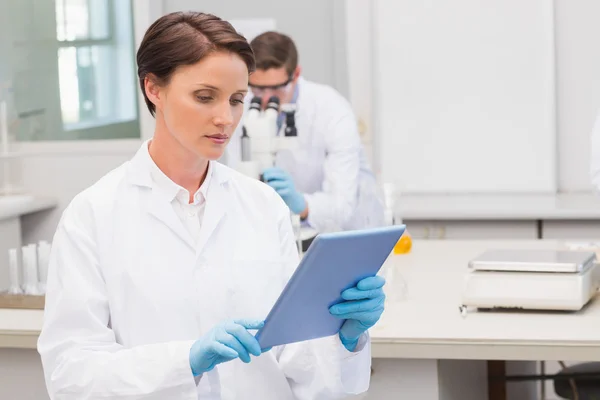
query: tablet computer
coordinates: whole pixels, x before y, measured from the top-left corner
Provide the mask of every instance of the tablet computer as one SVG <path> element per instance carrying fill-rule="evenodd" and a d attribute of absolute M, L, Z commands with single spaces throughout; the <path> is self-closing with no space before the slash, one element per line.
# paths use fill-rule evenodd
<path fill-rule="evenodd" d="M 392 251 L 394 246 L 405 231 L 405 225 L 398 225 L 380 228 L 321 234 L 317 236 L 266 318 L 264 326 L 257 332 L 256 337 L 262 349 L 287 344 L 334 335 L 338 333 L 343 321 L 331 315 L 328 309 L 333 305 L 342 301 L 341 294 L 344 290 L 353 287 L 364 278 L 376 275 Z"/>

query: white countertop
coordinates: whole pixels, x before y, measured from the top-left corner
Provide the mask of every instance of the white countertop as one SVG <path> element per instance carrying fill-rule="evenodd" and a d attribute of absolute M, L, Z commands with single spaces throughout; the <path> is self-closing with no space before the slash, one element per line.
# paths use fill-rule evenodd
<path fill-rule="evenodd" d="M 411 254 L 389 257 L 383 272 L 389 281 L 386 286 L 387 300 L 386 309 L 381 320 L 371 331 L 374 357 L 385 358 L 481 359 L 528 360 L 581 360 L 600 361 L 600 297 L 579 313 L 546 312 L 472 312 L 463 318 L 459 311 L 462 286 L 468 260 L 489 248 L 563 248 L 563 242 L 546 240 L 518 241 L 441 241 L 427 240 L 414 242 Z M 43 311 L 33 310 L 0 310 L 0 347 L 12 347 L 35 348 L 37 337 L 42 326 Z M 406 284 L 406 296 L 402 297 L 403 285 L 400 275 Z"/>
<path fill-rule="evenodd" d="M 537 195 L 503 195 L 499 194 L 489 195 L 464 195 L 441 194 L 421 195 L 402 195 L 397 198 L 395 207 L 399 215 L 406 220 L 538 220 L 559 219 L 570 220 L 593 219 L 600 219 L 600 196 L 592 193 L 581 193 L 577 194 Z"/>
<path fill-rule="evenodd" d="M 564 242 L 543 240 L 529 241 L 432 241 L 415 241 L 412 252 L 406 255 L 391 256 L 383 272 L 389 281 L 387 287 L 388 299 L 383 317 L 371 332 L 374 356 L 382 357 L 481 359 L 530 360 L 600 360 L 600 295 L 581 312 L 573 313 L 551 312 L 470 312 L 465 318 L 460 315 L 461 292 L 468 261 L 488 248 L 564 248 Z M 405 299 L 394 297 L 405 284 L 407 289 Z M 405 283 L 400 282 L 398 272 Z"/>
<path fill-rule="evenodd" d="M 24 195 L 19 195 L 17 196 L 0 196 L 0 220 L 16 217 L 36 212 L 50 209 L 56 207 L 57 201 L 51 198 L 39 197 Z"/>

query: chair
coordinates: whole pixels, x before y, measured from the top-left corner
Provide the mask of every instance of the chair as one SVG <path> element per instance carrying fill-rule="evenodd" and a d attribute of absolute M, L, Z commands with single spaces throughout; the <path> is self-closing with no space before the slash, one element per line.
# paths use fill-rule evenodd
<path fill-rule="evenodd" d="M 554 390 L 556 394 L 562 398 L 570 400 L 600 400 L 600 362 L 591 362 L 589 363 L 583 363 L 564 368 L 557 374 L 554 380 Z"/>

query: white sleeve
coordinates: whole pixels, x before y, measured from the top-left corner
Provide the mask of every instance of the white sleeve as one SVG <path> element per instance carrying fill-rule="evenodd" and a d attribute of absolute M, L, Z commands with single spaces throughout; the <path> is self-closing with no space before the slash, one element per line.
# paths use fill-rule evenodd
<path fill-rule="evenodd" d="M 591 142 L 590 167 L 591 181 L 593 188 L 596 192 L 600 192 L 600 112 L 599 112 L 594 125 L 591 135 Z"/>
<path fill-rule="evenodd" d="M 338 335 L 330 337 L 282 346 L 274 349 L 279 365 L 287 379 L 295 398 L 299 400 L 320 399 L 331 399 L 342 398 L 367 391 L 370 382 L 371 364 L 371 357 L 370 340 L 368 335 L 363 335 L 359 341 L 356 352 L 350 352 L 344 347 Z M 288 275 L 291 276 L 298 263 L 299 259 L 290 218 L 290 211 L 280 199 L 281 203 L 280 231 L 282 251 L 283 256 L 288 260 Z"/>
<path fill-rule="evenodd" d="M 177 341 L 126 348 L 117 343 L 114 332 L 110 329 L 110 310 L 104 280 L 99 263 L 91 213 L 86 205 L 72 203 L 63 214 L 53 241 L 50 260 L 43 328 L 38 343 L 38 350 L 41 356 L 48 391 L 51 399 L 72 400 L 113 399 L 129 399 L 156 400 L 170 398 L 197 400 L 196 382 L 189 366 L 189 352 L 193 341 Z"/>
<path fill-rule="evenodd" d="M 349 110 L 345 115 L 325 124 L 326 129 L 325 138 L 327 154 L 323 165 L 324 179 L 321 191 L 304 195 L 308 205 L 308 223 L 319 231 L 326 231 L 341 230 L 354 213 L 357 203 L 361 144 L 356 120 L 354 114 Z"/>

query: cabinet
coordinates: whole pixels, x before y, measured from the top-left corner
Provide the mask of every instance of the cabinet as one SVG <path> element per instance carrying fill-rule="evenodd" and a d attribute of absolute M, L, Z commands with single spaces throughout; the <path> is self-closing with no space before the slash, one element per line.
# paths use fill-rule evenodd
<path fill-rule="evenodd" d="M 461 220 L 404 220 L 409 232 L 414 239 L 434 239 L 438 240 L 443 239 L 538 239 L 538 234 L 537 221 L 512 221 L 490 220 L 479 221 Z"/>
<path fill-rule="evenodd" d="M 395 213 L 404 220 L 412 236 L 416 239 L 557 239 L 565 240 L 582 239 L 600 239 L 600 198 L 591 193 L 577 194 L 531 195 L 407 195 L 397 198 L 398 209 Z"/>
<path fill-rule="evenodd" d="M 543 223 L 543 239 L 600 239 L 600 220 L 545 220 Z"/>

